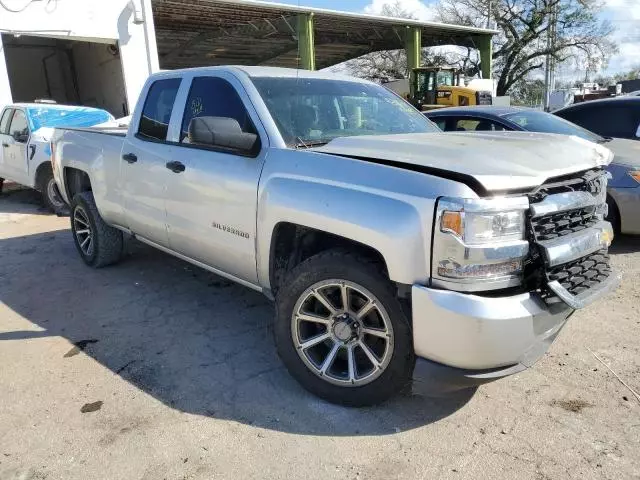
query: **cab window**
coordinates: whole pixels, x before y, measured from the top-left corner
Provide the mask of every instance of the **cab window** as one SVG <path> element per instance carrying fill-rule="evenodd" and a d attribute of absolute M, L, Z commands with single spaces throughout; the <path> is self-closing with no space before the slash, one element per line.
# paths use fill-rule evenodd
<path fill-rule="evenodd" d="M 176 96 L 182 79 L 176 78 L 155 81 L 152 85 L 149 90 L 144 106 L 138 129 L 137 136 L 142 139 L 160 141 L 165 141 L 167 137 L 168 129 L 172 111 Z"/>
<path fill-rule="evenodd" d="M 189 143 L 189 126 L 192 119 L 198 117 L 220 117 L 236 120 L 243 133 L 256 134 L 256 130 L 247 110 L 235 89 L 227 80 L 217 77 L 195 77 L 192 82 L 183 117 L 180 139 L 180 143 Z"/>
<path fill-rule="evenodd" d="M 9 130 L 11 136 L 17 139 L 17 138 L 27 136 L 27 138 L 29 134 L 29 130 L 26 117 L 23 111 L 19 110 L 15 110 L 11 123 Z"/>

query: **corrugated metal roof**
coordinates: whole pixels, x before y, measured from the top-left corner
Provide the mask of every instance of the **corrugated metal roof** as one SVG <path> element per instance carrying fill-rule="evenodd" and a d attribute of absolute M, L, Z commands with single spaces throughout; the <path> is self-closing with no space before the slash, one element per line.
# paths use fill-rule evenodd
<path fill-rule="evenodd" d="M 475 46 L 477 36 L 492 35 L 495 31 L 470 27 L 360 14 L 245 0 L 152 0 L 152 4 L 161 68 L 176 68 L 197 66 L 231 64 L 262 65 L 296 67 L 298 63 L 296 32 L 297 16 L 301 13 L 313 14 L 315 26 L 316 67 L 322 68 L 375 51 L 403 48 L 402 32 L 409 26 L 418 26 L 422 28 L 422 46 L 451 45 Z"/>

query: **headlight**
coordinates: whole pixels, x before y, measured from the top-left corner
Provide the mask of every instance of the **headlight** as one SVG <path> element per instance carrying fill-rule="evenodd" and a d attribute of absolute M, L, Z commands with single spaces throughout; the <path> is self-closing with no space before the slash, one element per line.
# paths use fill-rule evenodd
<path fill-rule="evenodd" d="M 453 233 L 469 245 L 477 245 L 492 241 L 499 242 L 522 239 L 524 235 L 524 211 L 520 210 L 490 213 L 470 212 L 460 211 L 443 211 L 440 227 L 441 231 Z"/>
<path fill-rule="evenodd" d="M 491 199 L 461 199 L 443 198 L 439 201 L 436 216 L 433 251 L 433 282 L 447 288 L 467 290 L 486 290 L 519 285 L 523 266 L 523 260 L 528 253 L 529 244 L 525 239 L 525 213 L 529 206 L 528 199 L 524 197 L 507 197 Z"/>

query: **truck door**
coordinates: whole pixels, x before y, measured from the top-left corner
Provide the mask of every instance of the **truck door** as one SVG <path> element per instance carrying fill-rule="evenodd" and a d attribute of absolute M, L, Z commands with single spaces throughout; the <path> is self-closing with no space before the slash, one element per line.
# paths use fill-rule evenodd
<path fill-rule="evenodd" d="M 123 184 L 123 191 L 126 225 L 133 233 L 162 246 L 167 247 L 165 199 L 167 182 L 170 176 L 165 164 L 171 160 L 174 147 L 167 142 L 167 136 L 174 103 L 181 83 L 181 78 L 168 78 L 156 81 L 149 87 L 141 114 L 133 117 L 132 122 L 137 122 L 137 128 L 133 135 L 128 134 L 123 146 L 121 164 L 121 177 Z"/>
<path fill-rule="evenodd" d="M 8 135 L 2 135 L 3 165 L 3 174 L 9 179 L 24 185 L 30 185 L 28 173 L 27 147 L 30 133 L 26 117 L 24 111 L 19 109 L 15 109 L 9 125 Z"/>
<path fill-rule="evenodd" d="M 255 252 L 257 195 L 257 188 L 266 150 L 259 146 L 266 147 L 267 137 L 251 104 L 248 100 L 241 84 L 234 76 L 220 72 L 217 76 L 198 76 L 193 78 L 186 102 L 180 131 L 176 132 L 178 145 L 173 151 L 173 162 L 167 166 L 170 176 L 167 186 L 166 205 L 169 242 L 172 250 L 253 284 L 257 283 L 257 276 Z M 230 124 L 246 133 L 258 135 L 255 149 L 250 152 L 232 149 L 216 144 L 215 133 L 210 144 L 196 144 L 189 134 L 190 121 L 197 117 L 217 117 L 216 122 Z"/>
<path fill-rule="evenodd" d="M 8 177 L 8 168 L 5 163 L 5 159 L 7 155 L 6 150 L 9 146 L 9 142 L 11 138 L 9 134 L 9 127 L 12 115 L 13 115 L 13 109 L 9 108 L 5 108 L 0 117 L 0 178 Z"/>

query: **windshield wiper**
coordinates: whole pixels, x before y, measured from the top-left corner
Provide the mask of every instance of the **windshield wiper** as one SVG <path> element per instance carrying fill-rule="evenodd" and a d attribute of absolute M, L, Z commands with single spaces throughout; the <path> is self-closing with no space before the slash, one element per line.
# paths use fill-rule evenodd
<path fill-rule="evenodd" d="M 612 137 L 604 136 L 600 138 L 597 143 L 600 144 L 608 143 L 612 141 L 613 139 Z"/>
<path fill-rule="evenodd" d="M 302 138 L 298 137 L 296 139 L 298 143 L 295 144 L 295 148 L 308 148 L 320 146 L 325 145 L 329 142 L 325 140 L 310 140 L 304 141 Z"/>

